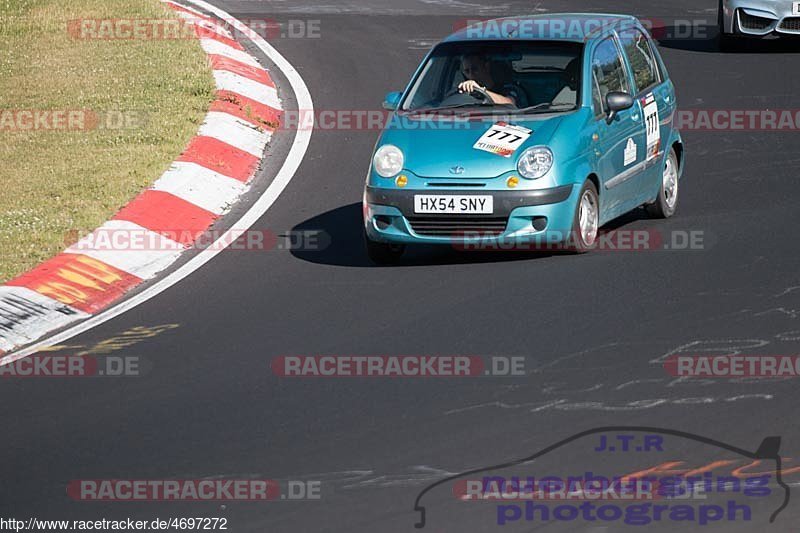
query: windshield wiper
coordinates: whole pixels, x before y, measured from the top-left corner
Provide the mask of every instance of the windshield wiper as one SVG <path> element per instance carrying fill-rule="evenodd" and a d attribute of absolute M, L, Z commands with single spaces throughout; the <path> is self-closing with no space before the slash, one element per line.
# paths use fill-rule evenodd
<path fill-rule="evenodd" d="M 523 108 L 511 111 L 510 114 L 528 114 L 534 112 L 544 112 L 552 110 L 564 108 L 571 109 L 575 108 L 575 104 L 564 103 L 554 104 L 545 102 L 536 105 Z"/>
<path fill-rule="evenodd" d="M 547 112 L 553 110 L 571 109 L 575 108 L 575 104 L 563 103 L 556 104 L 546 103 L 541 103 L 536 105 L 518 109 L 510 109 L 504 106 L 498 106 L 494 105 L 489 109 L 484 110 L 480 109 L 473 113 L 469 113 L 469 116 L 492 115 L 509 115 L 532 114 L 536 112 Z M 413 115 L 429 113 L 436 113 L 442 111 L 461 109 L 469 107 L 482 107 L 487 105 L 482 103 L 465 103 L 449 106 L 426 108 L 408 111 L 408 113 Z M 456 116 L 464 116 L 464 114 L 460 114 Z"/>
<path fill-rule="evenodd" d="M 527 114 L 544 113 L 556 110 L 561 110 L 562 107 L 567 106 L 566 110 L 575 108 L 576 105 L 564 103 L 556 104 L 546 103 L 543 103 L 520 109 L 496 108 L 489 110 L 479 110 L 473 113 L 469 113 L 469 116 L 473 117 L 477 117 L 485 115 L 514 115 Z"/>
<path fill-rule="evenodd" d="M 465 103 L 438 107 L 424 108 L 413 110 L 407 111 L 411 114 L 432 113 L 442 111 L 451 110 L 465 108 L 469 107 L 492 106 L 496 105 L 492 102 L 488 104 L 484 102 L 469 102 Z"/>

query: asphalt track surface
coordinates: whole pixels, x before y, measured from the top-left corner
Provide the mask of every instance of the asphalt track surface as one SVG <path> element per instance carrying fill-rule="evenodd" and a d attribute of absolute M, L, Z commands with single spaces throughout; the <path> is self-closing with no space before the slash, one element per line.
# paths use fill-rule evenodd
<path fill-rule="evenodd" d="M 571 435 L 602 426 L 653 426 L 705 436 L 751 451 L 767 436 L 781 436 L 786 483 L 800 485 L 800 441 L 797 380 L 675 382 L 656 360 L 671 352 L 698 353 L 710 347 L 750 354 L 793 355 L 800 352 L 800 282 L 798 244 L 797 132 L 685 131 L 687 163 L 677 215 L 668 221 L 651 220 L 637 212 L 612 225 L 626 230 L 702 231 L 706 242 L 702 250 L 592 253 L 587 255 L 467 254 L 437 249 L 416 249 L 401 266 L 380 268 L 369 264 L 360 236 L 360 199 L 376 131 L 318 131 L 292 183 L 256 227 L 277 232 L 299 229 L 325 230 L 331 241 L 323 251 L 226 252 L 160 296 L 68 342 L 87 347 L 134 327 L 179 323 L 178 327 L 113 354 L 146 359 L 147 375 L 125 379 L 8 379 L 0 382 L 0 409 L 4 422 L 0 517 L 74 519 L 226 516 L 231 531 L 297 531 L 388 532 L 415 530 L 414 499 L 425 486 L 451 474 L 522 458 Z M 457 19 L 548 11 L 586 11 L 584 4 L 563 0 L 536 7 L 524 1 L 498 4 L 444 1 L 309 3 L 276 1 L 218 3 L 234 15 L 320 20 L 321 39 L 276 39 L 272 44 L 302 73 L 318 109 L 377 110 L 385 92 L 402 89 L 428 46 L 449 33 Z M 683 109 L 794 109 L 800 88 L 797 54 L 767 47 L 736 54 L 717 53 L 711 28 L 708 39 L 664 40 L 660 47 Z M 290 354 L 525 356 L 527 376 L 510 378 L 438 379 L 281 379 L 269 370 L 272 357 Z M 310 501 L 201 503 L 72 501 L 64 490 L 71 479 L 122 479 L 260 478 L 321 481 L 322 498 Z M 526 466 L 528 475 L 579 475 L 586 470 L 619 475 L 672 460 L 695 468 L 717 459 L 751 463 L 734 453 L 683 438 L 664 436 L 664 452 L 596 453 L 597 437 L 587 437 Z M 772 525 L 767 520 L 784 496 L 777 490 L 765 498 L 735 498 L 753 507 L 752 521 L 682 522 L 666 520 L 643 527 L 655 531 L 796 531 L 800 509 L 796 495 Z M 429 531 L 496 531 L 495 504 L 457 502 L 444 485 L 425 496 Z M 633 15 L 715 22 L 716 5 L 682 0 L 668 4 L 638 1 Z M 520 521 L 500 529 L 604 532 L 634 529 L 619 522 L 574 520 L 562 522 Z M 629 2 L 608 1 L 592 5 L 591 11 L 630 12 Z"/>

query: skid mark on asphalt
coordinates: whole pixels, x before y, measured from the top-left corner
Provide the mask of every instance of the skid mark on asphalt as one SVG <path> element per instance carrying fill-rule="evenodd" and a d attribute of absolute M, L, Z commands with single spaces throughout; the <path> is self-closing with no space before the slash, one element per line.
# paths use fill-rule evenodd
<path fill-rule="evenodd" d="M 408 48 L 412 50 L 427 50 L 440 41 L 438 38 L 416 38 L 408 40 L 409 45 Z"/>
<path fill-rule="evenodd" d="M 785 315 L 792 319 L 796 319 L 800 314 L 800 310 L 790 309 L 781 307 L 777 308 L 769 309 L 768 310 L 757 313 L 753 316 L 764 316 L 773 313 L 777 313 Z"/>
<path fill-rule="evenodd" d="M 443 412 L 442 415 L 451 415 L 474 410 L 488 408 L 494 408 L 510 410 L 519 409 L 527 409 L 531 413 L 536 413 L 548 410 L 573 411 L 590 411 L 623 412 L 641 411 L 663 406 L 690 406 L 714 404 L 726 402 L 728 403 L 746 400 L 762 400 L 767 401 L 775 399 L 773 395 L 755 393 L 726 397 L 708 397 L 656 398 L 650 398 L 630 401 L 626 403 L 614 404 L 602 401 L 589 401 L 571 402 L 567 399 L 560 399 L 549 402 L 536 402 L 517 404 L 509 404 L 497 401 L 480 404 L 476 404 Z"/>
<path fill-rule="evenodd" d="M 509 4 L 500 4 L 488 6 L 482 3 L 476 3 L 464 2 L 457 0 L 418 0 L 423 4 L 439 6 L 445 7 L 449 9 L 456 9 L 467 10 L 478 14 L 499 13 L 507 12 L 510 8 Z M 546 10 L 541 9 L 537 6 L 530 11 L 533 12 L 541 12 Z"/>
<path fill-rule="evenodd" d="M 410 487 L 422 485 L 457 474 L 448 470 L 424 465 L 416 465 L 405 468 L 401 472 L 380 473 L 374 468 L 357 469 L 296 475 L 286 478 L 277 477 L 264 473 L 255 473 L 251 472 L 234 474 L 222 474 L 202 479 L 227 479 L 231 478 L 242 479 L 260 479 L 269 478 L 279 482 L 290 481 L 319 481 L 327 489 L 332 487 L 347 490 Z"/>
<path fill-rule="evenodd" d="M 419 486 L 457 475 L 457 473 L 448 468 L 426 465 L 411 465 L 402 467 L 399 471 L 383 472 L 376 468 L 367 468 L 297 475 L 285 479 L 271 477 L 279 482 L 289 480 L 302 481 L 321 481 L 326 488 L 346 490 L 363 490 L 386 489 Z M 753 469 L 761 468 L 765 461 L 736 458 L 722 460 L 716 460 L 706 465 L 701 464 L 696 461 L 675 459 L 668 462 L 654 465 L 655 468 L 677 467 L 693 469 L 695 472 L 718 471 L 726 470 L 719 475 L 728 474 L 735 476 L 752 476 L 758 474 Z M 800 467 L 793 465 L 797 462 L 791 457 L 783 457 L 784 466 L 781 473 L 787 477 L 786 481 L 789 486 L 800 486 Z M 245 479 L 262 479 L 270 476 L 264 473 L 227 474 L 202 479 L 230 478 Z"/>
<path fill-rule="evenodd" d="M 747 377 L 709 380 L 667 376 L 662 365 L 671 357 L 677 355 L 788 355 L 797 352 L 796 342 L 800 340 L 800 331 L 796 327 L 800 312 L 793 306 L 770 307 L 766 306 L 735 310 L 710 319 L 701 319 L 697 325 L 701 332 L 711 322 L 741 333 L 756 332 L 755 336 L 691 338 L 664 351 L 639 368 L 650 375 L 636 375 L 637 368 L 630 365 L 630 348 L 650 351 L 657 342 L 610 342 L 562 355 L 535 368 L 529 376 L 534 382 L 511 389 L 486 391 L 490 398 L 444 411 L 445 416 L 483 409 L 498 410 L 520 410 L 535 414 L 544 411 L 627 412 L 649 410 L 659 407 L 673 408 L 751 402 L 773 401 L 777 396 L 793 391 L 794 377 Z M 762 286 L 755 289 L 722 289 L 725 295 L 735 300 L 755 296 L 765 303 L 773 303 L 777 297 L 783 302 L 800 295 L 800 286 Z M 575 382 L 575 375 L 592 376 L 609 369 L 619 370 L 619 381 L 603 381 Z"/>
<path fill-rule="evenodd" d="M 780 293 L 775 296 L 776 298 L 791 294 L 793 292 L 797 290 L 800 290 L 800 286 L 792 286 L 785 289 Z"/>
<path fill-rule="evenodd" d="M 130 328 L 115 335 L 92 344 L 64 344 L 41 348 L 37 353 L 57 353 L 70 352 L 77 356 L 96 355 L 105 355 L 126 349 L 136 345 L 146 340 L 154 338 L 162 334 L 181 327 L 176 323 L 151 326 L 138 326 Z"/>
<path fill-rule="evenodd" d="M 778 393 L 793 388 L 793 378 L 737 378 L 710 380 L 681 377 L 644 377 L 632 376 L 617 382 L 590 382 L 586 384 L 573 384 L 565 391 L 566 381 L 553 380 L 552 375 L 559 373 L 567 373 L 564 379 L 572 379 L 577 371 L 587 376 L 600 368 L 622 368 L 624 361 L 613 365 L 609 357 L 620 356 L 619 348 L 625 346 L 653 344 L 612 342 L 568 354 L 539 367 L 533 373 L 550 380 L 529 385 L 526 391 L 521 386 L 513 391 L 492 390 L 493 399 L 443 411 L 443 415 L 447 416 L 480 409 L 525 410 L 531 413 L 546 411 L 588 411 L 625 412 L 649 410 L 658 407 L 687 407 L 703 405 L 724 404 L 746 401 L 773 401 Z M 658 368 L 673 355 L 684 354 L 725 355 L 749 355 L 764 352 L 765 347 L 778 343 L 792 342 L 800 339 L 800 331 L 786 331 L 764 338 L 736 339 L 697 339 L 686 342 L 649 361 L 651 368 Z M 720 394 L 721 386 L 749 387 L 746 391 L 739 390 Z M 528 401 L 513 401 L 511 395 L 536 396 Z M 608 398 L 608 393 L 624 391 L 626 398 Z M 770 387 L 764 392 L 752 391 L 752 387 Z M 782 346 L 777 353 L 787 352 L 789 346 Z M 563 366 L 568 361 L 575 364 Z"/>

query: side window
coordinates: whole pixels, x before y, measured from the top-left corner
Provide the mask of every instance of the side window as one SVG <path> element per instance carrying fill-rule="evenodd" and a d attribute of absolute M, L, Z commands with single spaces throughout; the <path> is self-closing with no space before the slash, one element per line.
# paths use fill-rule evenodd
<path fill-rule="evenodd" d="M 605 113 L 605 101 L 607 93 L 617 91 L 630 92 L 628 85 L 627 75 L 617 47 L 611 37 L 602 41 L 595 50 L 592 61 L 593 81 L 595 86 L 593 90 L 593 99 L 595 103 L 595 114 L 599 115 Z"/>
<path fill-rule="evenodd" d="M 649 40 L 642 32 L 637 29 L 632 29 L 620 35 L 620 40 L 623 48 L 630 62 L 634 75 L 634 82 L 636 86 L 636 93 L 643 91 L 659 82 L 658 66 L 653 53 Z"/>

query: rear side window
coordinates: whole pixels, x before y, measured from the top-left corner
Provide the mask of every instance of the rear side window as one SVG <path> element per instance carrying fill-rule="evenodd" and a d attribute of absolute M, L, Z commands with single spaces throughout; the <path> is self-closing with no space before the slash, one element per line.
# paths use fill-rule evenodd
<path fill-rule="evenodd" d="M 659 82 L 658 66 L 653 53 L 649 39 L 638 29 L 631 29 L 620 35 L 620 41 L 631 65 L 634 75 L 634 80 L 637 94 L 651 87 Z"/>
<path fill-rule="evenodd" d="M 592 60 L 593 82 L 593 98 L 596 115 L 604 114 L 607 110 L 605 108 L 605 101 L 607 93 L 616 91 L 629 92 L 627 77 L 619 51 L 613 40 L 610 36 L 602 41 L 595 49 Z"/>

